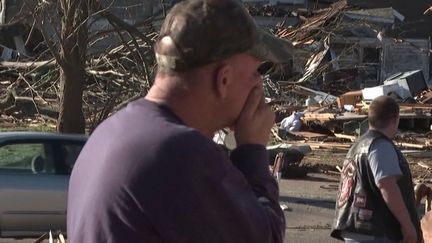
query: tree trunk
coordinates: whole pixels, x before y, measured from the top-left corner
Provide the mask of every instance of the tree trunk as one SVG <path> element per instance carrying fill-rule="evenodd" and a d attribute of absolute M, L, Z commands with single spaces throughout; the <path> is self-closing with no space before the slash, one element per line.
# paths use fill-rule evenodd
<path fill-rule="evenodd" d="M 59 115 L 57 123 L 57 128 L 58 132 L 65 133 L 85 133 L 85 121 L 82 106 L 83 84 L 84 72 L 84 68 L 80 67 L 79 63 L 75 66 L 67 66 L 64 68 L 62 67 L 60 71 L 60 84 L 61 88 L 60 93 L 60 100 Z"/>
<path fill-rule="evenodd" d="M 88 37 L 86 20 L 88 16 L 88 5 L 87 0 L 76 0 L 74 1 L 62 1 L 62 9 L 63 14 L 62 18 L 61 41 L 61 50 L 59 58 L 60 72 L 60 103 L 59 116 L 57 124 L 57 131 L 63 133 L 85 133 L 85 121 L 82 106 L 82 99 L 84 86 L 85 70 L 85 56 L 87 45 Z"/>

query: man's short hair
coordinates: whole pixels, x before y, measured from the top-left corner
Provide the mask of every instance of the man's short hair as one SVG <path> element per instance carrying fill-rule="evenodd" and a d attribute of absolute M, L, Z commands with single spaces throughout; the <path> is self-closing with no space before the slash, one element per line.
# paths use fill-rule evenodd
<path fill-rule="evenodd" d="M 390 121 L 397 117 L 399 114 L 399 106 L 396 101 L 392 98 L 388 96 L 379 96 L 373 100 L 369 107 L 368 116 L 369 123 L 372 127 L 379 128 L 384 128 L 389 125 Z"/>
<path fill-rule="evenodd" d="M 236 54 L 247 52 L 254 56 L 263 60 L 267 60 L 280 63 L 285 61 L 290 54 L 290 49 L 286 47 L 288 43 L 277 38 L 272 35 L 259 29 L 240 1 L 236 0 L 185 0 L 176 4 L 167 15 L 154 48 L 157 62 L 160 67 L 180 71 L 198 67 L 224 59 Z"/>

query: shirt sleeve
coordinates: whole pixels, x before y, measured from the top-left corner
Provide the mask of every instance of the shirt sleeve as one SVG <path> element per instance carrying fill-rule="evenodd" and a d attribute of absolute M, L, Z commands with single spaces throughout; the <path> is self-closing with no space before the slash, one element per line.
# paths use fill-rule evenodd
<path fill-rule="evenodd" d="M 374 176 L 375 184 L 378 184 L 379 181 L 389 176 L 399 177 L 403 175 L 399 165 L 399 160 L 396 152 L 393 146 L 389 141 L 382 139 L 378 139 L 373 142 L 370 148 L 368 155 L 368 159 L 370 167 Z"/>
<path fill-rule="evenodd" d="M 241 243 L 245 242 L 276 243 L 283 242 L 285 229 L 285 218 L 278 201 L 279 193 L 277 184 L 269 171 L 268 154 L 264 145 L 241 145 L 231 153 L 231 160 L 214 144 L 193 132 L 172 138 L 163 147 L 157 155 L 158 161 L 157 168 L 152 169 L 153 173 L 147 173 L 139 183 L 141 191 L 145 191 L 138 201 L 142 202 L 141 207 L 149 219 L 156 222 L 155 227 L 158 231 L 163 233 L 164 242 L 232 242 Z M 150 201 L 147 195 L 152 195 Z"/>
<path fill-rule="evenodd" d="M 279 202 L 279 189 L 276 180 L 270 175 L 269 168 L 269 157 L 266 149 L 263 145 L 253 144 L 249 144 L 247 145 L 243 145 L 234 150 L 231 156 L 233 164 L 243 173 L 256 196 L 256 198 L 264 210 L 269 220 L 272 233 L 272 242 L 283 242 L 284 238 L 285 224 L 285 220 L 283 212 L 280 207 Z"/>

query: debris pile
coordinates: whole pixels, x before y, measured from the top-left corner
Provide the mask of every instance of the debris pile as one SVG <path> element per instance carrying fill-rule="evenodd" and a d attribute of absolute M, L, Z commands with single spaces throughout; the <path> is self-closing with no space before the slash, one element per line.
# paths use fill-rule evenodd
<path fill-rule="evenodd" d="M 282 23 L 294 23 L 276 25 L 273 30 L 275 35 L 288 41 L 294 48 L 293 60 L 285 72 L 292 74 L 287 78 L 281 79 L 280 76 L 270 73 L 264 81 L 268 104 L 272 105 L 277 114 L 276 119 L 277 123 L 272 132 L 274 144 L 288 144 L 293 146 L 308 145 L 313 150 L 328 151 L 333 154 L 346 154 L 352 143 L 359 136 L 366 132 L 368 128 L 367 114 L 370 101 L 381 95 L 390 95 L 400 104 L 400 114 L 401 120 L 398 135 L 395 139 L 395 143 L 411 156 L 429 156 L 432 149 L 431 140 L 432 92 L 429 88 L 430 70 L 430 41 L 426 39 L 415 39 L 401 38 L 397 30 L 405 24 L 405 17 L 394 8 L 362 9 L 354 8 L 345 1 L 337 1 L 324 8 L 310 11 L 288 10 Z M 280 122 L 295 112 L 302 112 L 302 125 L 299 131 L 287 131 L 281 128 Z M 335 166 L 331 173 L 338 171 Z M 299 163 L 299 168 L 304 164 Z"/>
<path fill-rule="evenodd" d="M 396 144 L 403 148 L 405 153 L 420 154 L 431 149 L 432 91 L 429 87 L 430 71 L 430 39 L 401 38 L 397 28 L 405 24 L 405 17 L 394 8 L 361 9 L 349 6 L 345 0 L 340 0 L 319 9 L 282 5 L 249 4 L 248 10 L 260 26 L 268 29 L 283 40 L 280 44 L 292 51 L 292 56 L 286 56 L 287 63 L 282 67 L 266 67 L 267 74 L 264 78 L 264 86 L 267 102 L 272 105 L 277 114 L 277 124 L 272 131 L 273 139 L 270 160 L 275 161 L 273 171 L 276 177 L 280 171 L 283 176 L 305 176 L 301 161 L 310 151 L 300 151 L 302 147 L 345 153 L 355 139 L 368 130 L 367 113 L 371 100 L 380 95 L 390 95 L 399 102 L 401 109 L 400 133 L 395 140 Z M 152 49 L 161 22 L 166 9 L 162 7 L 161 12 L 139 22 L 129 16 L 117 17 L 104 12 L 105 22 L 94 21 L 89 38 L 88 52 L 86 58 L 86 78 L 83 98 L 85 115 L 90 130 L 116 110 L 146 92 L 151 85 L 155 69 L 155 62 Z M 16 25 L 9 25 L 1 30 L 4 37 L 0 39 L 0 107 L 2 126 L 29 119 L 55 121 L 58 115 L 59 69 L 42 37 L 40 28 L 30 25 L 27 17 L 14 19 Z M 294 112 L 302 112 L 302 125 L 298 131 L 281 131 L 279 122 Z M 296 159 L 284 165 L 279 163 L 291 157 Z M 299 167 L 295 175 L 287 175 Z M 15 37 L 8 39 L 6 31 Z"/>
<path fill-rule="evenodd" d="M 130 101 L 142 96 L 152 84 L 155 63 L 152 46 L 158 34 L 157 29 L 152 21 L 147 21 L 133 26 L 120 19 L 115 18 L 116 28 L 100 31 L 91 32 L 89 36 L 88 53 L 86 57 L 86 72 L 83 97 L 85 114 L 87 126 L 91 130 L 114 111 L 118 110 Z M 55 123 L 58 116 L 60 87 L 59 80 L 59 67 L 50 52 L 45 46 L 45 50 L 38 54 L 30 55 L 18 55 L 15 59 L 4 58 L 0 63 L 0 109 L 2 126 L 13 126 L 20 123 L 45 122 Z M 20 38 L 14 38 L 17 46 Z"/>
<path fill-rule="evenodd" d="M 370 102 L 375 98 L 381 95 L 388 95 L 394 98 L 400 105 L 400 119 L 399 132 L 393 141 L 406 155 L 427 158 L 432 154 L 432 134 L 431 130 L 432 112 L 432 105 L 427 97 L 430 91 L 422 73 L 418 70 L 396 74 L 384 81 L 383 85 L 348 92 L 339 96 L 336 96 L 295 84 L 283 88 L 303 97 L 302 103 L 293 104 L 268 99 L 279 113 L 284 115 L 278 116 L 277 124 L 272 131 L 274 144 L 284 144 L 296 147 L 301 146 L 308 146 L 314 151 L 318 150 L 345 155 L 354 141 L 368 130 L 368 124 L 367 115 Z M 280 123 L 282 119 L 294 112 L 299 112 L 303 114 L 301 118 L 302 125 L 299 131 L 289 131 Z M 432 170 L 424 170 L 425 166 L 431 168 L 427 163 L 415 163 L 414 166 L 420 168 L 416 176 L 431 178 Z M 327 173 L 334 173 L 338 171 L 336 166 Z M 297 163 L 298 168 L 305 168 L 303 163 Z M 297 176 L 304 175 L 298 171 Z M 426 175 L 421 174 L 426 171 Z M 287 177 L 296 177 L 290 175 Z M 282 93 L 288 92 L 278 91 Z"/>

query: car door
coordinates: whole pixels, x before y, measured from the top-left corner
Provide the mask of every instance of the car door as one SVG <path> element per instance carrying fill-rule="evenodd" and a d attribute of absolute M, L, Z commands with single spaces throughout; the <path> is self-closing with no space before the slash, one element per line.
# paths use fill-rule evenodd
<path fill-rule="evenodd" d="M 67 147 L 67 143 L 49 142 L 48 141 L 42 142 L 33 141 L 31 142 L 20 142 L 7 144 L 0 147 L 0 230 L 3 236 L 37 236 L 50 230 L 66 232 L 66 214 L 67 192 L 70 170 L 72 169 L 65 170 L 65 154 L 60 154 L 59 149 Z"/>

